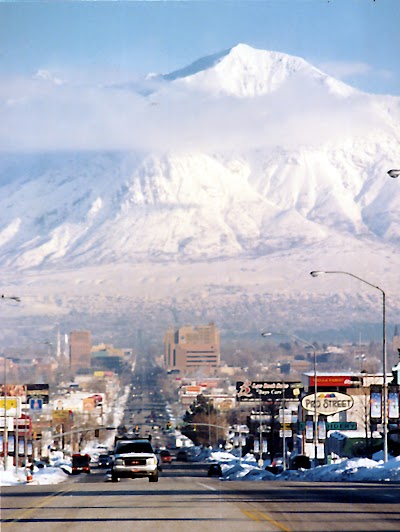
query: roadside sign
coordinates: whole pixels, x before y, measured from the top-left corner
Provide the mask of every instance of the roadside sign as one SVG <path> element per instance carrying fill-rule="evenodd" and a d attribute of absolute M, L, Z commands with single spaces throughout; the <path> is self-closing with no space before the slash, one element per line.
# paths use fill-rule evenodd
<path fill-rule="evenodd" d="M 327 422 L 326 425 L 326 430 L 357 430 L 357 423 L 355 422 Z M 299 422 L 299 430 L 305 430 L 306 428 L 306 422 Z"/>
<path fill-rule="evenodd" d="M 30 409 L 35 411 L 42 410 L 43 406 L 43 399 L 41 398 L 30 398 L 29 403 L 29 405 Z"/>
<path fill-rule="evenodd" d="M 357 430 L 357 423 L 355 422 L 328 422 L 330 423 L 326 423 L 326 429 L 329 430 Z"/>

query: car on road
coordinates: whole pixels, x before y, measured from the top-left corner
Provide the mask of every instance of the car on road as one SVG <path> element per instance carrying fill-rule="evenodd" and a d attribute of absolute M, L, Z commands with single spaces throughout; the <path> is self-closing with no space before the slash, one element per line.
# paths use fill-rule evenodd
<path fill-rule="evenodd" d="M 116 441 L 114 452 L 114 457 L 111 470 L 111 480 L 116 483 L 122 478 L 148 478 L 150 482 L 158 482 L 159 467 L 157 458 L 154 452 L 153 448 L 149 439 L 141 438 L 123 439 Z"/>
<path fill-rule="evenodd" d="M 210 477 L 216 476 L 221 477 L 222 475 L 222 471 L 221 467 L 219 463 L 214 463 L 209 466 L 209 468 L 207 474 Z"/>
<path fill-rule="evenodd" d="M 172 457 L 169 451 L 167 450 L 161 450 L 160 453 L 161 462 L 164 464 L 165 463 L 171 463 L 172 461 Z"/>
<path fill-rule="evenodd" d="M 186 450 L 179 450 L 176 456 L 176 459 L 177 461 L 188 462 L 188 454 Z"/>
<path fill-rule="evenodd" d="M 72 474 L 78 474 L 82 472 L 89 473 L 90 473 L 90 464 L 91 458 L 89 454 L 85 453 L 76 453 L 72 455 Z"/>
<path fill-rule="evenodd" d="M 111 466 L 112 464 L 112 457 L 108 454 L 101 454 L 98 459 L 98 467 L 103 468 L 107 468 Z"/>

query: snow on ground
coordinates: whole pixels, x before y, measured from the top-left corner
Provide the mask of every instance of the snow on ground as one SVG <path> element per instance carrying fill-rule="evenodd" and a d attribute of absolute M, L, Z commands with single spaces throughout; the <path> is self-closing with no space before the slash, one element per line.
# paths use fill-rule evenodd
<path fill-rule="evenodd" d="M 248 455 L 240 461 L 237 457 L 230 453 L 222 452 L 203 452 L 194 459 L 204 459 L 209 462 L 220 462 L 222 473 L 221 480 L 262 481 L 275 481 L 280 480 L 314 482 L 322 481 L 327 482 L 341 482 L 345 481 L 358 482 L 400 482 L 400 456 L 391 459 L 386 463 L 365 458 L 348 459 L 339 463 L 321 466 L 308 470 L 287 470 L 278 476 L 258 467 L 254 457 Z M 59 459 L 54 462 L 59 466 L 52 466 L 39 469 L 35 467 L 32 484 L 55 484 L 65 481 L 68 477 L 68 462 Z M 17 475 L 14 468 L 7 471 L 0 470 L 0 486 L 7 486 L 27 483 L 24 468 L 19 468 Z"/>
<path fill-rule="evenodd" d="M 386 463 L 381 459 L 379 454 L 374 455 L 374 460 L 365 458 L 347 459 L 339 463 L 325 465 L 307 470 L 287 470 L 276 476 L 265 469 L 266 461 L 263 468 L 258 467 L 257 462 L 253 455 L 249 454 L 240 459 L 237 455 L 237 451 L 228 452 L 206 448 L 193 448 L 191 460 L 220 463 L 222 472 L 221 480 L 262 481 L 271 481 L 280 480 L 314 482 L 341 482 L 345 481 L 358 482 L 400 482 L 400 456 L 389 459 Z M 32 484 L 55 484 L 65 481 L 71 471 L 71 462 L 69 458 L 64 457 L 62 452 L 58 451 L 52 454 L 50 458 L 50 466 L 39 469 L 35 467 L 32 476 Z M 15 472 L 15 467 L 10 467 L 6 472 L 1 466 L 0 471 L 0 486 L 9 486 L 28 483 L 24 467 Z M 114 432 L 99 446 L 98 442 L 89 442 L 83 451 L 91 455 L 93 461 L 97 461 L 98 455 L 112 447 L 114 438 Z M 127 386 L 117 405 L 114 416 L 114 426 L 118 426 L 122 420 L 125 406 L 131 388 Z"/>
<path fill-rule="evenodd" d="M 307 470 L 287 470 L 278 475 L 275 475 L 258 467 L 257 463 L 254 458 L 248 455 L 244 457 L 241 462 L 235 455 L 224 452 L 213 452 L 207 460 L 220 463 L 222 472 L 222 480 L 280 480 L 315 482 L 321 481 L 328 482 L 341 482 L 345 481 L 358 482 L 396 482 L 400 481 L 400 456 L 392 458 L 385 463 L 381 460 L 373 460 L 365 458 L 359 458 L 347 459 L 339 463 L 325 465 Z"/>
<path fill-rule="evenodd" d="M 63 482 L 68 478 L 68 474 L 59 467 L 48 466 L 40 469 L 35 467 L 33 472 L 31 473 L 29 469 L 25 473 L 25 468 L 23 467 L 18 468 L 18 472 L 15 472 L 15 467 L 6 471 L 0 469 L 0 486 L 10 486 L 22 484 L 27 484 L 27 474 L 31 474 L 32 477 L 31 485 L 42 485 L 57 484 Z"/>

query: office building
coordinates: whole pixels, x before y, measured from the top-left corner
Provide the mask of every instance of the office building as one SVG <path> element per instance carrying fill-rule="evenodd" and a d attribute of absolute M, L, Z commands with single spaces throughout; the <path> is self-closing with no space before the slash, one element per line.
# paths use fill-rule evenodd
<path fill-rule="evenodd" d="M 170 371 L 188 372 L 200 368 L 204 368 L 208 370 L 219 367 L 220 363 L 220 352 L 219 333 L 213 322 L 208 325 L 195 327 L 186 326 L 176 329 L 171 329 L 166 332 L 164 338 L 164 358 L 166 367 Z"/>
<path fill-rule="evenodd" d="M 70 368 L 75 374 L 81 370 L 86 370 L 91 368 L 91 333 L 87 331 L 74 331 L 70 333 L 69 343 L 70 359 Z"/>

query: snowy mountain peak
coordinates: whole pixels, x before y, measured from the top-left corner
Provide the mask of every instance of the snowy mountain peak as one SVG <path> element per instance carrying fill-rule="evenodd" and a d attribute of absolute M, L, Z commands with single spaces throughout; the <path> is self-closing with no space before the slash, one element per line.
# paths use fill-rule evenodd
<path fill-rule="evenodd" d="M 240 97 L 251 97 L 269 94 L 276 91 L 288 81 L 294 81 L 301 84 L 323 85 L 332 93 L 342 96 L 347 96 L 355 92 L 351 87 L 325 74 L 299 57 L 279 52 L 256 49 L 246 44 L 238 44 L 232 48 L 213 55 L 202 58 L 183 69 L 164 76 L 165 80 L 181 83 L 194 89 Z"/>
<path fill-rule="evenodd" d="M 183 321 L 221 319 L 232 330 L 263 330 L 266 314 L 272 307 L 278 327 L 302 327 L 323 308 L 332 308 L 331 320 L 350 321 L 345 311 L 354 307 L 343 297 L 319 300 L 313 294 L 325 285 L 312 283 L 308 272 L 314 269 L 352 271 L 374 282 L 382 277 L 393 308 L 400 298 L 398 245 L 400 241 L 400 188 L 385 173 L 394 166 L 399 142 L 400 99 L 362 94 L 331 78 L 299 57 L 240 45 L 204 58 L 161 79 L 150 75 L 147 87 L 130 86 L 108 87 L 88 91 L 86 87 L 60 91 L 47 71 L 38 72 L 31 101 L 9 105 L 5 117 L 0 168 L 0 260 L 3 282 L 33 297 L 50 294 L 63 313 L 68 306 L 97 315 L 116 307 L 130 327 L 135 320 L 140 328 Z M 376 296 L 366 302 L 363 296 L 357 304 L 376 317 Z M 185 314 L 177 314 L 171 301 L 175 299 Z M 137 314 L 132 316 L 130 300 L 137 301 Z M 349 286 L 349 292 L 357 293 L 358 286 Z M 7 155 L 4 146 L 13 147 Z"/>

